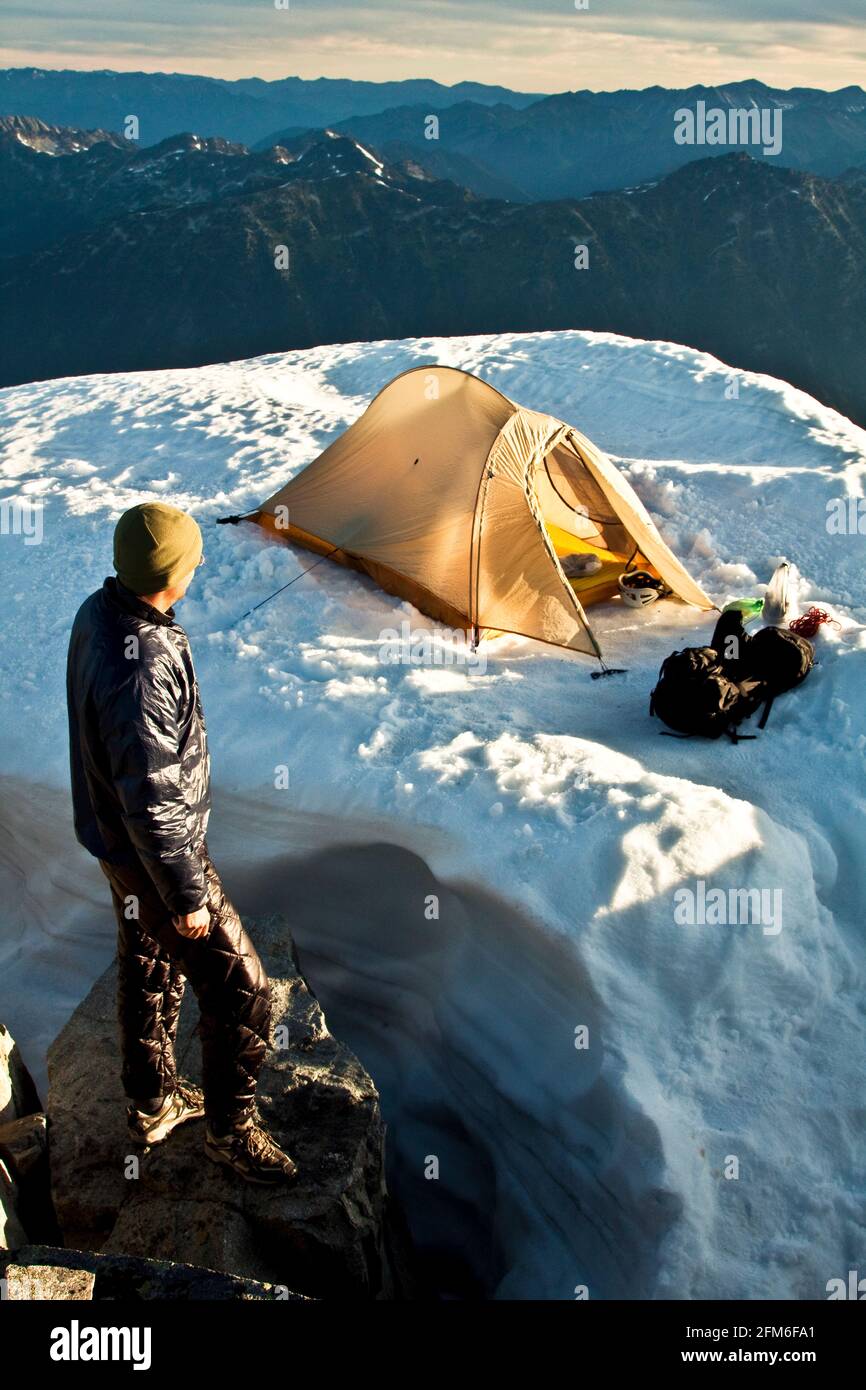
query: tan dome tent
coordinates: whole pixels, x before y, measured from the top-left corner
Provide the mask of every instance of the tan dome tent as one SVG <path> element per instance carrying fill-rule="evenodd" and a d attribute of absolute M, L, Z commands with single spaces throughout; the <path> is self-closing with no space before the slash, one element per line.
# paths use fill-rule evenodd
<path fill-rule="evenodd" d="M 483 380 L 456 368 L 430 365 L 414 368 L 393 379 L 374 399 L 362 416 L 312 463 L 247 517 L 290 541 L 369 575 L 383 590 L 407 600 L 433 618 L 480 636 L 506 631 L 601 657 L 587 619 L 585 606 L 616 594 L 618 576 L 627 568 L 651 569 L 683 601 L 707 609 L 713 604 L 668 548 L 637 495 L 608 459 L 583 435 L 555 418 L 519 406 Z M 594 574 L 569 581 L 561 565 L 566 556 L 596 554 L 602 565 Z"/>

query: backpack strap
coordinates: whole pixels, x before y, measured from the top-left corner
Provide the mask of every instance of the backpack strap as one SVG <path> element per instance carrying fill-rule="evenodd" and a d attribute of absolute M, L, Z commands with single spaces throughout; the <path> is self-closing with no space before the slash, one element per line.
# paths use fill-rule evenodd
<path fill-rule="evenodd" d="M 758 728 L 763 730 L 767 723 L 775 698 L 775 694 L 771 693 L 767 698 L 764 705 L 764 709 L 758 725 Z"/>
<path fill-rule="evenodd" d="M 747 741 L 756 739 L 757 735 L 746 735 L 738 734 L 735 728 L 731 727 L 724 731 L 732 743 L 736 744 L 742 741 Z M 676 733 L 668 731 L 660 731 L 660 736 L 672 737 L 678 739 L 683 740 L 692 738 L 695 735 L 689 734 Z"/>

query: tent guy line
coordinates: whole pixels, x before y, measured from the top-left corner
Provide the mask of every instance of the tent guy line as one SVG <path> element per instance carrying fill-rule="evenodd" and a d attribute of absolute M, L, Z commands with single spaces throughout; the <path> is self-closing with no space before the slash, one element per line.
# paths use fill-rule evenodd
<path fill-rule="evenodd" d="M 313 570 L 340 547 L 335 545 L 330 551 L 320 556 L 311 564 L 297 574 L 289 581 L 248 610 L 230 624 L 229 628 L 236 626 Z M 243 520 L 252 519 L 250 515 L 238 514 L 216 519 L 217 525 L 238 524 Z"/>

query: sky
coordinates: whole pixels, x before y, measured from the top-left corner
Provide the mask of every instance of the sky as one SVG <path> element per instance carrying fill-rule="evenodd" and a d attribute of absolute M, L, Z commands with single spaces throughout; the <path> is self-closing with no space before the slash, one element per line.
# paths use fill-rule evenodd
<path fill-rule="evenodd" d="M 4 0 L 0 24 L 0 66 L 187 72 L 222 77 L 346 77 L 371 80 L 429 77 L 445 83 L 473 80 L 534 92 L 711 83 L 755 77 L 780 88 L 801 85 L 836 89 L 853 84 L 866 85 L 866 0 L 422 0 L 344 0 L 339 5 L 326 0 Z"/>

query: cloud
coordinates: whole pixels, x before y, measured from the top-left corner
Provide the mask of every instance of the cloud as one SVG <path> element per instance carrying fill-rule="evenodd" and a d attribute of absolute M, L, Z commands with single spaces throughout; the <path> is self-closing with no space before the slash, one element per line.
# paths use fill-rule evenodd
<path fill-rule="evenodd" d="M 844 86 L 863 78 L 866 56 L 861 0 L 740 0 L 671 0 L 650 5 L 644 0 L 589 0 L 589 10 L 578 11 L 570 0 L 454 0 L 435 0 L 408 8 L 405 0 L 344 0 L 339 4 L 292 0 L 287 11 L 269 0 L 174 0 L 56 0 L 50 5 L 19 2 L 4 5 L 5 64 L 183 71 L 230 77 L 337 76 L 380 80 L 426 75 L 447 82 L 472 79 L 537 91 L 729 81 L 754 75 L 773 85 Z"/>

